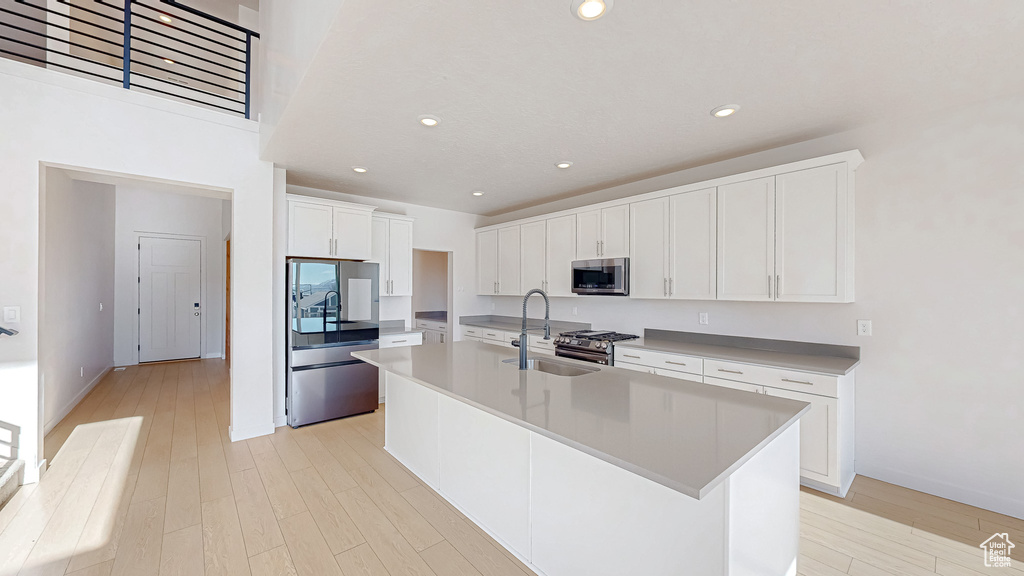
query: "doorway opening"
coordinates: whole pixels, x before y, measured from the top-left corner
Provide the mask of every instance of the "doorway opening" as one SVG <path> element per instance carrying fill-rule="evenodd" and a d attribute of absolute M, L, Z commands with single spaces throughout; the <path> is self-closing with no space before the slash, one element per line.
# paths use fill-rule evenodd
<path fill-rule="evenodd" d="M 453 309 L 453 252 L 413 249 L 413 284 L 412 309 L 416 328 L 425 328 L 424 344 L 452 342 L 453 329 L 451 313 Z M 443 327 L 438 324 L 443 322 Z"/>

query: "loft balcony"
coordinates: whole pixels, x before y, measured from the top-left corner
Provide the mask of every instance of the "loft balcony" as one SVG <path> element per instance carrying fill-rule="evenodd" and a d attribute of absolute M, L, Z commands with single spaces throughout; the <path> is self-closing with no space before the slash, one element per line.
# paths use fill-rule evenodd
<path fill-rule="evenodd" d="M 254 56 L 260 36 L 257 32 L 173 0 L 0 0 L 0 56 L 37 66 L 240 116 L 250 119 L 254 109 L 253 92 Z"/>

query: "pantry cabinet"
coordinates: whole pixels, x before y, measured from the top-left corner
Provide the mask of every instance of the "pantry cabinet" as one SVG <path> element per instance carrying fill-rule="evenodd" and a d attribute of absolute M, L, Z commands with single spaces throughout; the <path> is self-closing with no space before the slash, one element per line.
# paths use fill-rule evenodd
<path fill-rule="evenodd" d="M 380 264 L 380 296 L 412 296 L 413 219 L 404 216 L 383 214 L 374 214 L 372 221 L 372 261 Z"/>
<path fill-rule="evenodd" d="M 309 197 L 288 195 L 289 222 L 288 239 L 288 256 L 295 257 L 322 258 L 357 260 L 369 260 L 372 255 L 372 215 L 375 207 Z"/>

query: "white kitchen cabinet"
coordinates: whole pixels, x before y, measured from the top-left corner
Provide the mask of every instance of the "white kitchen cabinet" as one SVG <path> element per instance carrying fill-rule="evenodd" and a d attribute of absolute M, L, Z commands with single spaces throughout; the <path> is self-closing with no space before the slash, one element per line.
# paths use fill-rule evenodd
<path fill-rule="evenodd" d="M 628 257 L 630 252 L 629 241 L 629 231 L 630 209 L 628 204 L 577 213 L 577 259 L 611 258 Z"/>
<path fill-rule="evenodd" d="M 498 249 L 498 233 L 496 229 L 477 233 L 476 240 L 477 294 L 482 295 L 493 295 L 497 293 L 498 271 L 497 253 Z"/>
<path fill-rule="evenodd" d="M 522 225 L 520 231 L 520 263 L 522 292 L 524 293 L 534 288 L 546 290 L 546 221 L 538 221 Z"/>
<path fill-rule="evenodd" d="M 718 299 L 729 300 L 767 301 L 774 300 L 775 244 L 775 177 L 768 177 L 718 187 L 718 254 L 717 287 Z"/>
<path fill-rule="evenodd" d="M 423 342 L 423 334 L 419 332 L 410 332 L 408 333 L 387 335 L 379 337 L 379 348 L 382 349 L 421 345 Z"/>
<path fill-rule="evenodd" d="M 801 476 L 824 482 L 832 482 L 837 478 L 838 462 L 838 428 L 837 399 L 787 390 L 765 387 L 765 394 L 811 403 L 811 409 L 800 418 L 800 458 Z"/>
<path fill-rule="evenodd" d="M 630 204 L 630 296 L 636 298 L 669 298 L 669 255 L 670 251 L 669 198 L 665 197 Z"/>
<path fill-rule="evenodd" d="M 424 330 L 423 337 L 425 344 L 444 344 L 448 342 L 447 333 L 447 322 L 441 321 L 420 319 L 416 321 L 416 327 Z"/>
<path fill-rule="evenodd" d="M 573 296 L 572 289 L 572 281 L 571 262 L 577 259 L 576 247 L 577 229 L 577 216 L 571 215 L 546 220 L 545 264 L 546 268 L 545 279 L 545 290 L 549 296 Z"/>
<path fill-rule="evenodd" d="M 763 386 L 753 384 L 745 382 L 734 381 L 708 376 L 703 376 L 703 383 L 720 386 L 733 389 L 757 393 L 763 394 L 765 389 Z"/>
<path fill-rule="evenodd" d="M 413 219 L 401 216 L 374 214 L 372 224 L 372 256 L 371 260 L 380 264 L 380 296 L 412 296 L 412 265 Z"/>
<path fill-rule="evenodd" d="M 674 299 L 693 299 L 712 300 L 717 297 L 717 188 L 710 188 L 670 196 L 670 235 L 669 296 Z"/>
<path fill-rule="evenodd" d="M 521 234 L 520 225 L 498 229 L 498 253 L 497 257 L 498 265 L 498 295 L 517 295 L 522 294 L 521 288 L 520 255 L 521 248 L 520 244 Z"/>
<path fill-rule="evenodd" d="M 776 176 L 776 282 L 775 299 L 779 301 L 804 302 L 853 302 L 852 264 L 853 230 L 848 214 L 852 212 L 848 195 L 847 168 L 845 163 L 835 164 Z"/>
<path fill-rule="evenodd" d="M 370 260 L 372 256 L 372 214 L 375 207 L 309 197 L 288 195 L 289 217 L 288 244 L 288 255 L 292 257 L 329 258 L 355 260 Z"/>

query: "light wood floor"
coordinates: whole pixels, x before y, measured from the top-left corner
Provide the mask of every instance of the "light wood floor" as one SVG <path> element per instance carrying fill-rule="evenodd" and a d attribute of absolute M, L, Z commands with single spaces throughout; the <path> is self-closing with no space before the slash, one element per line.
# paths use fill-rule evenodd
<path fill-rule="evenodd" d="M 530 571 L 383 451 L 383 411 L 294 430 L 282 427 L 272 436 L 232 444 L 227 440 L 228 402 L 227 365 L 219 360 L 139 367 L 109 374 L 46 439 L 46 456 L 52 465 L 40 483 L 23 487 L 0 512 L 0 576 L 38 574 L 89 576 L 125 575 L 380 576 L 420 575 L 527 576 Z M 1024 561 L 1009 570 L 984 569 L 978 545 L 997 530 L 1024 544 L 1024 521 L 858 476 L 849 497 L 843 500 L 803 491 L 800 573 L 806 576 L 848 574 L 860 576 L 1023 574 Z"/>

